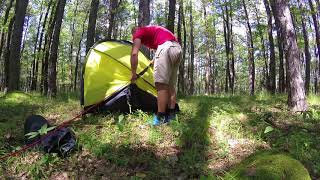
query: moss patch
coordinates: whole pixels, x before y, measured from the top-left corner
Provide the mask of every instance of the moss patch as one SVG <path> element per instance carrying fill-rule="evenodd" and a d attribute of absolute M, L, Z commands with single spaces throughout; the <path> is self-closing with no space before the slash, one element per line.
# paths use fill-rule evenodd
<path fill-rule="evenodd" d="M 286 155 L 282 154 L 278 154 L 270 152 L 262 152 L 251 156 L 239 165 L 233 169 L 227 174 L 225 179 L 236 179 L 247 180 L 251 179 L 268 180 L 266 179 L 280 180 L 284 179 L 289 180 L 311 180 L 310 176 L 308 172 L 302 164 L 298 161 Z"/>

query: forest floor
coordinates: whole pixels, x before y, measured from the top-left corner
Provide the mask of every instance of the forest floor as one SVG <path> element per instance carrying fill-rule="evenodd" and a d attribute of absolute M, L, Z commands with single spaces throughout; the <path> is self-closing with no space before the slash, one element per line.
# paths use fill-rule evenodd
<path fill-rule="evenodd" d="M 66 158 L 61 158 L 54 154 L 45 154 L 34 149 L 23 153 L 16 157 L 11 157 L 1 163 L 0 178 L 21 179 L 25 178 L 42 179 L 179 179 L 223 179 L 230 169 L 255 152 L 269 150 L 283 152 L 300 161 L 308 170 L 311 176 L 315 179 L 320 177 L 320 136 L 320 97 L 314 96 L 309 96 L 308 101 L 310 108 L 309 113 L 291 114 L 286 107 L 286 97 L 281 95 L 272 96 L 262 93 L 255 96 L 231 96 L 227 95 L 211 96 L 197 96 L 180 98 L 179 104 L 181 111 L 177 119 L 169 124 L 151 128 L 147 121 L 153 116 L 139 111 L 127 115 L 111 114 L 90 115 L 73 123 L 71 127 L 75 132 L 78 142 L 79 149 Z M 15 92 L 7 95 L 0 94 L 0 156 L 4 155 L 11 151 L 19 149 L 24 143 L 23 124 L 28 115 L 35 114 L 44 115 L 51 123 L 58 124 L 75 116 L 81 109 L 77 96 L 72 94 L 61 94 L 55 99 L 50 99 L 37 94 L 28 94 Z"/>

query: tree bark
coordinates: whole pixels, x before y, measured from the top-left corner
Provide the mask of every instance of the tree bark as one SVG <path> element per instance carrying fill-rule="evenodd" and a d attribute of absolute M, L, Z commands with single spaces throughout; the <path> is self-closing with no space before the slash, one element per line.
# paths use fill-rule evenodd
<path fill-rule="evenodd" d="M 37 61 L 37 57 L 40 55 L 36 54 L 38 41 L 40 32 L 40 28 L 43 15 L 42 6 L 43 8 L 43 0 L 41 3 L 41 12 L 38 25 L 37 28 L 36 41 L 35 41 L 33 54 L 34 54 L 32 65 L 32 73 L 30 89 L 33 91 L 36 90 L 37 84 L 36 84 L 37 82 L 36 77 L 37 79 L 37 75 L 35 75 L 39 72 L 36 72 L 36 70 L 37 66 L 36 68 L 38 62 Z M 40 45 L 40 41 L 39 39 L 39 43 Z M 50 5 L 50 2 L 49 3 Z"/>
<path fill-rule="evenodd" d="M 206 6 L 207 8 L 208 4 L 206 0 L 203 0 L 202 3 L 202 7 L 204 12 L 203 17 L 204 17 L 205 29 L 205 39 L 206 37 L 205 44 L 207 44 L 206 48 L 205 46 L 206 55 L 205 70 L 205 92 L 206 94 L 210 94 L 211 80 L 211 62 L 210 49 L 209 43 L 210 45 L 209 38 L 210 40 L 209 33 L 209 29 L 208 22 L 207 11 Z"/>
<path fill-rule="evenodd" d="M 55 97 L 57 93 L 56 77 L 57 75 L 56 69 L 57 61 L 58 48 L 59 44 L 59 39 L 62 21 L 64 13 L 65 3 L 66 5 L 66 0 L 59 0 L 57 7 L 57 11 L 56 22 L 54 29 L 52 40 L 52 44 L 50 49 L 50 53 L 48 73 L 49 77 L 48 78 L 48 95 L 51 97 Z"/>
<path fill-rule="evenodd" d="M 191 47 L 190 52 L 191 55 L 190 64 L 191 62 L 190 67 L 190 80 L 189 78 L 190 84 L 190 89 L 189 93 L 190 95 L 194 94 L 194 80 L 193 76 L 194 70 L 194 40 L 193 27 L 193 23 L 192 6 L 192 1 L 190 1 L 190 49 Z"/>
<path fill-rule="evenodd" d="M 230 5 L 230 35 L 229 39 L 230 43 L 230 53 L 231 57 L 230 70 L 230 87 L 232 94 L 234 94 L 235 88 L 235 75 L 236 77 L 235 70 L 235 62 L 234 47 L 234 43 L 233 26 L 233 12 L 231 4 Z"/>
<path fill-rule="evenodd" d="M 268 0 L 264 0 L 264 5 L 267 13 L 268 23 L 268 30 L 269 48 L 270 53 L 269 72 L 269 76 L 271 76 L 267 79 L 269 79 L 268 88 L 272 94 L 274 94 L 276 90 L 276 69 L 275 52 L 275 48 L 273 36 L 272 30 L 273 28 L 272 19 L 272 15 L 270 7 Z M 280 88 L 281 84 L 279 82 L 279 89 L 281 89 L 282 87 Z M 280 77 L 279 78 L 280 80 Z"/>
<path fill-rule="evenodd" d="M 112 34 L 115 24 L 114 26 L 115 22 L 115 17 L 117 8 L 121 2 L 121 0 L 118 5 L 118 0 L 110 0 L 109 13 L 109 26 L 108 28 L 107 39 L 111 39 Z"/>
<path fill-rule="evenodd" d="M 5 87 L 7 87 L 8 75 L 9 71 L 8 73 L 9 66 L 8 61 L 4 58 L 2 58 L 2 55 L 3 49 L 8 49 L 3 47 L 9 38 L 10 40 L 11 34 L 11 29 L 12 25 L 11 20 L 9 21 L 8 29 L 8 33 L 5 33 L 2 29 L 0 32 L 0 61 L 4 60 L 3 61 L 3 66 L 1 66 L 4 67 L 3 71 L 1 67 L 0 71 L 4 73 L 2 74 L 1 72 L 1 84 L 0 86 L 2 90 Z M 3 19 L 3 27 L 7 26 L 7 23 L 9 19 L 9 13 L 12 7 L 14 0 L 10 0 L 7 5 L 5 13 Z M 9 40 L 8 44 L 11 42 Z M 11 26 L 9 26 L 10 25 L 11 23 Z M 8 47 L 10 46 L 6 46 Z"/>
<path fill-rule="evenodd" d="M 53 30 L 54 29 L 57 12 L 57 2 L 55 1 L 52 8 L 50 16 L 49 23 L 45 37 L 45 41 L 43 51 L 44 56 L 42 58 L 41 80 L 41 84 L 40 88 L 41 92 L 45 95 L 47 95 L 48 89 L 48 64 L 50 52 L 52 38 Z"/>
<path fill-rule="evenodd" d="M 150 21 L 150 0 L 140 0 L 139 3 L 139 11 L 138 22 L 138 26 L 145 26 L 149 25 Z"/>
<path fill-rule="evenodd" d="M 309 5 L 311 12 L 312 17 L 315 31 L 316 37 L 316 41 L 318 56 L 318 63 L 320 67 L 320 33 L 319 26 L 316 14 L 315 8 L 314 8 L 312 0 L 308 0 L 309 4 Z M 318 76 L 320 76 L 320 68 L 318 68 Z"/>
<path fill-rule="evenodd" d="M 76 22 L 75 18 L 73 18 L 71 28 L 71 39 L 72 39 L 71 41 L 69 53 L 69 62 L 70 70 L 69 74 L 70 82 L 71 82 L 70 85 L 70 89 L 74 89 L 72 88 L 73 82 L 72 84 L 73 80 L 73 74 L 72 76 L 73 67 L 73 53 L 74 49 L 75 33 L 75 26 Z M 73 17 L 76 17 L 78 10 L 79 0 L 76 0 L 76 4 L 75 6 L 76 6 L 73 13 Z"/>
<path fill-rule="evenodd" d="M 242 0 L 242 2 L 245 14 L 247 30 L 247 35 L 248 51 L 249 69 L 249 82 L 250 95 L 254 95 L 255 89 L 255 70 L 254 53 L 253 38 L 252 34 L 251 25 L 250 25 L 248 13 L 245 2 L 246 1 Z"/>
<path fill-rule="evenodd" d="M 140 0 L 139 3 L 139 10 L 138 21 L 138 25 L 139 27 L 144 26 L 146 26 L 150 24 L 150 0 Z M 148 59 L 151 59 L 150 51 L 149 50 L 146 46 L 142 45 L 141 49 L 143 53 L 147 56 Z"/>
<path fill-rule="evenodd" d="M 178 25 L 177 30 L 178 36 L 178 40 L 181 45 L 182 41 L 182 32 L 181 34 L 182 24 L 184 24 L 185 26 L 184 20 L 185 22 L 184 17 L 183 4 L 183 0 L 180 0 L 179 4 L 178 17 Z M 178 92 L 183 95 L 185 93 L 184 82 L 184 77 L 185 69 L 184 71 L 185 66 L 184 65 L 185 60 L 184 58 L 186 57 L 183 57 L 180 63 L 179 68 L 178 85 Z M 185 47 L 183 47 L 183 51 L 185 52 Z M 183 27 L 184 29 L 185 32 L 185 27 Z M 186 36 L 184 33 L 184 37 Z M 185 39 L 184 40 L 185 42 Z"/>
<path fill-rule="evenodd" d="M 86 54 L 87 53 L 93 45 L 94 43 L 96 24 L 97 15 L 99 4 L 99 0 L 92 0 L 91 3 L 91 5 L 89 19 L 87 33 Z"/>
<path fill-rule="evenodd" d="M 302 78 L 300 73 L 299 52 L 291 16 L 290 11 L 287 0 L 271 0 L 272 8 L 274 8 L 275 16 L 278 20 L 280 24 L 281 33 L 284 38 L 284 43 L 286 58 L 288 62 L 288 72 L 290 83 L 288 87 L 288 102 L 289 108 L 293 111 L 306 111 L 308 107 L 306 102 L 305 91 Z"/>
<path fill-rule="evenodd" d="M 173 34 L 174 32 L 174 26 L 175 18 L 176 4 L 176 0 L 169 0 L 169 12 L 167 20 L 167 29 L 171 31 Z"/>
<path fill-rule="evenodd" d="M 304 50 L 306 67 L 305 72 L 305 88 L 306 94 L 309 94 L 310 86 L 310 79 L 311 59 L 311 55 L 309 49 L 309 41 L 308 39 L 309 37 L 305 21 L 306 21 L 305 16 L 302 5 L 300 1 L 298 1 L 299 5 L 300 12 L 301 14 L 301 22 L 303 35 L 304 41 Z"/>
<path fill-rule="evenodd" d="M 23 28 L 26 11 L 26 9 L 28 5 L 28 0 L 17 0 L 16 4 L 15 21 L 12 34 L 12 39 L 10 45 L 9 67 L 9 76 L 8 87 L 8 91 L 12 91 L 19 90 L 20 72 L 20 55 L 22 36 L 23 32 Z"/>
<path fill-rule="evenodd" d="M 77 81 L 78 77 L 78 72 L 80 61 L 79 63 L 80 57 L 81 45 L 82 41 L 85 31 L 85 25 L 83 22 L 82 27 L 82 32 L 80 40 L 78 46 L 78 50 L 76 56 L 76 63 L 74 73 L 74 81 L 73 90 L 76 91 L 77 89 L 78 79 Z M 88 17 L 88 12 L 87 14 L 84 22 L 86 22 Z"/>

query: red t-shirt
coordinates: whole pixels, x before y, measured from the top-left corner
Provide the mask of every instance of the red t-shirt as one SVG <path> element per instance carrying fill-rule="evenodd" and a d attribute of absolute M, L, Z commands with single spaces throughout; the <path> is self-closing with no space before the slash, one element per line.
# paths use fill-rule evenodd
<path fill-rule="evenodd" d="M 163 27 L 159 26 L 147 26 L 143 27 L 139 27 L 135 32 L 132 39 L 133 41 L 137 38 L 141 39 L 141 43 L 146 46 L 152 49 L 157 49 L 158 45 L 160 45 L 167 41 L 174 41 L 178 42 L 177 39 L 172 32 Z"/>

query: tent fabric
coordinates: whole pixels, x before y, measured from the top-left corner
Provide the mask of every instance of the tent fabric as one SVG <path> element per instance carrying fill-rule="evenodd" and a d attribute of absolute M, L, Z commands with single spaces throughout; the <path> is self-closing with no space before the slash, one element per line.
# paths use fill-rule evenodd
<path fill-rule="evenodd" d="M 139 59 L 137 69 L 137 74 L 143 71 L 145 71 L 141 77 L 136 82 L 136 86 L 130 85 L 131 73 L 130 55 L 132 46 L 132 43 L 127 41 L 105 40 L 97 43 L 91 48 L 86 57 L 86 62 L 83 70 L 81 86 L 81 104 L 86 108 L 105 100 L 99 108 L 101 110 L 127 112 L 129 106 L 136 107 L 133 109 L 139 109 L 149 111 L 152 109 L 152 111 L 156 110 L 156 91 L 153 78 L 153 68 L 148 68 L 150 61 L 140 50 L 138 57 Z"/>

